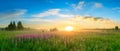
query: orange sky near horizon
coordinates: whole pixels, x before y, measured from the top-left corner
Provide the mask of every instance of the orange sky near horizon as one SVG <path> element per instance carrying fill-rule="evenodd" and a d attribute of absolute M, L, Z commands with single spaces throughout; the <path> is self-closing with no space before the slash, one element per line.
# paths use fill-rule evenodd
<path fill-rule="evenodd" d="M 33 22 L 33 25 L 31 21 L 31 24 L 27 25 L 24 26 L 37 29 L 44 29 L 57 28 L 60 30 L 65 30 L 63 29 L 67 26 L 71 26 L 74 27 L 74 30 L 85 29 L 105 29 L 114 28 L 115 27 L 115 23 L 112 21 L 108 19 L 106 19 L 98 18 L 98 19 L 94 17 L 86 17 L 86 18 L 82 16 L 77 16 L 74 18 L 68 18 L 70 19 L 66 18 L 62 20 L 52 20 L 51 22 L 43 23 L 41 24 L 40 22 L 40 24 L 36 22 L 38 21 L 35 22 L 38 24 L 35 24 Z M 95 20 L 96 19 L 98 20 Z"/>

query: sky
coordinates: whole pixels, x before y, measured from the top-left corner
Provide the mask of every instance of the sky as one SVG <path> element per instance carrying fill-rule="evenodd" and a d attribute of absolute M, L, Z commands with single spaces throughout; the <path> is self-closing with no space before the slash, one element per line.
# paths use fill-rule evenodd
<path fill-rule="evenodd" d="M 11 22 L 9 21 L 14 21 L 19 22 L 17 21 L 22 21 L 24 26 L 27 27 L 39 29 L 45 29 L 57 27 L 57 28 L 62 29 L 66 26 L 72 26 L 77 29 L 94 28 L 114 28 L 114 26 L 120 26 L 120 0 L 0 0 L 0 27 L 7 27 L 7 25 Z"/>

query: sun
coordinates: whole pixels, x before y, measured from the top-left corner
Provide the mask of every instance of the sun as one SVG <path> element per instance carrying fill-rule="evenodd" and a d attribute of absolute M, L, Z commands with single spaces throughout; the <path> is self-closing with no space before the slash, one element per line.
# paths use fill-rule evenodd
<path fill-rule="evenodd" d="M 71 26 L 66 26 L 65 29 L 67 31 L 73 31 L 73 27 Z"/>

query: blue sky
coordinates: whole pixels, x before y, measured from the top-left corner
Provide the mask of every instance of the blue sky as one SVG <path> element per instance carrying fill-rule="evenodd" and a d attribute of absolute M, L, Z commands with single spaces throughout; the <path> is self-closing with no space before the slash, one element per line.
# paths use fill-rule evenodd
<path fill-rule="evenodd" d="M 114 25 L 119 25 L 120 19 L 120 1 L 118 0 L 0 0 L 0 19 L 1 17 L 0 21 L 2 22 L 0 22 L 1 26 L 0 24 L 1 27 L 6 25 L 10 23 L 9 22 L 14 20 L 16 21 L 20 20 L 24 22 L 27 25 L 25 26 L 30 25 L 32 25 L 33 22 L 37 22 L 33 24 L 39 25 L 38 24 L 38 23 L 46 26 L 47 25 L 51 25 L 55 24 L 55 20 L 59 20 L 64 21 L 64 18 L 66 22 L 66 20 L 70 20 L 76 18 L 77 16 L 81 16 L 81 17 L 85 18 L 86 16 L 94 19 L 95 18 L 106 19 L 106 20 L 109 19 L 109 20 L 114 22 L 116 24 Z M 36 27 L 40 27 L 38 26 L 33 26 Z M 53 21 L 52 23 L 50 22 Z"/>

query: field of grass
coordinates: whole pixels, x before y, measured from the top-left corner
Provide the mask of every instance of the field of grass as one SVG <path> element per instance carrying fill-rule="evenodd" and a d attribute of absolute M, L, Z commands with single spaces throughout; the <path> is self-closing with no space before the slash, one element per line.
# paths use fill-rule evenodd
<path fill-rule="evenodd" d="M 99 32 L 94 32 L 90 31 L 86 32 L 48 32 L 32 31 L 0 31 L 0 51 L 120 51 L 120 31 L 110 30 L 103 30 Z"/>

